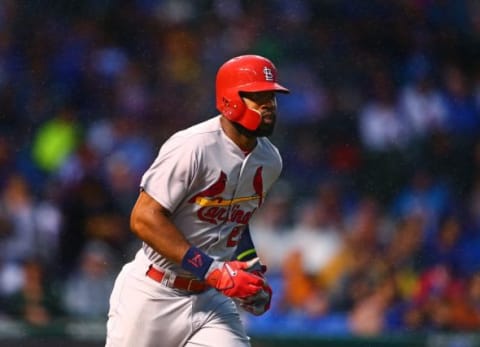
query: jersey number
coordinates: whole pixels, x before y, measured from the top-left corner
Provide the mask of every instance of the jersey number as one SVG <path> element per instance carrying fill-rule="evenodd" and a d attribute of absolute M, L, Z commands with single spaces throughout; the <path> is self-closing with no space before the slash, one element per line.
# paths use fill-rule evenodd
<path fill-rule="evenodd" d="M 234 247 L 238 244 L 243 227 L 237 226 L 238 227 L 234 227 L 230 233 L 227 239 L 226 246 L 229 247 Z"/>

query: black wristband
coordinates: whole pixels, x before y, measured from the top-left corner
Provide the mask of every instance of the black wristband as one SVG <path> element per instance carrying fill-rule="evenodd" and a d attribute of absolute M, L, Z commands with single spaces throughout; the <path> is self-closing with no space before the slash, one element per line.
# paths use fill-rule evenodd
<path fill-rule="evenodd" d="M 234 260 L 245 261 L 250 260 L 257 257 L 256 249 L 253 243 L 248 224 L 245 229 L 242 233 L 233 257 Z"/>
<path fill-rule="evenodd" d="M 190 272 L 200 279 L 204 279 L 205 275 L 207 272 L 210 266 L 214 259 L 212 258 L 194 246 L 191 246 L 186 253 L 183 259 L 181 264 L 182 268 Z"/>

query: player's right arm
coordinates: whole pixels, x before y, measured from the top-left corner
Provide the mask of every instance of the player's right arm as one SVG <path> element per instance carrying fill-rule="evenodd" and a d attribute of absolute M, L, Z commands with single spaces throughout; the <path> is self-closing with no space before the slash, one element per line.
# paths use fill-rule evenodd
<path fill-rule="evenodd" d="M 130 226 L 133 233 L 157 252 L 168 259 L 178 264 L 180 264 L 187 251 L 191 246 L 182 233 L 170 220 L 170 212 L 142 189 L 133 208 L 130 219 Z"/>
<path fill-rule="evenodd" d="M 245 262 L 241 261 L 234 261 L 224 262 L 215 260 L 194 246 L 190 245 L 182 233 L 170 220 L 170 212 L 142 189 L 131 213 L 130 225 L 132 232 L 156 251 L 172 261 L 182 265 L 184 269 L 189 271 L 197 277 L 204 280 L 210 285 L 229 297 L 249 297 L 261 291 L 264 285 L 264 279 L 249 272 L 250 267 L 254 266 L 254 261 Z"/>

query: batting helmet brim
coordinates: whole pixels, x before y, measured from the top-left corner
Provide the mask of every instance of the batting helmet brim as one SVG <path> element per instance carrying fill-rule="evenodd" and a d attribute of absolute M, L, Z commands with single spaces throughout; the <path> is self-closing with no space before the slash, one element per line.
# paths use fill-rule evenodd
<path fill-rule="evenodd" d="M 238 91 L 241 92 L 254 92 L 271 91 L 283 93 L 290 93 L 289 89 L 286 88 L 279 84 L 275 82 L 257 82 L 253 83 L 250 83 L 242 86 L 238 86 Z"/>

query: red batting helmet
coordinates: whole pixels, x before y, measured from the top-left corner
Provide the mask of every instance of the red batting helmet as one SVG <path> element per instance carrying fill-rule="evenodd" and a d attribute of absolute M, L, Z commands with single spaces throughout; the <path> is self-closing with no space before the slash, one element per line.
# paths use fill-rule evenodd
<path fill-rule="evenodd" d="M 275 66 L 269 59 L 256 55 L 243 55 L 231 59 L 226 62 L 219 68 L 216 78 L 216 107 L 226 118 L 241 125 L 249 130 L 256 130 L 260 124 L 261 120 L 261 116 L 256 112 L 247 108 L 239 93 L 244 92 L 277 91 L 275 92 L 289 93 L 289 90 L 277 83 L 277 71 Z"/>

